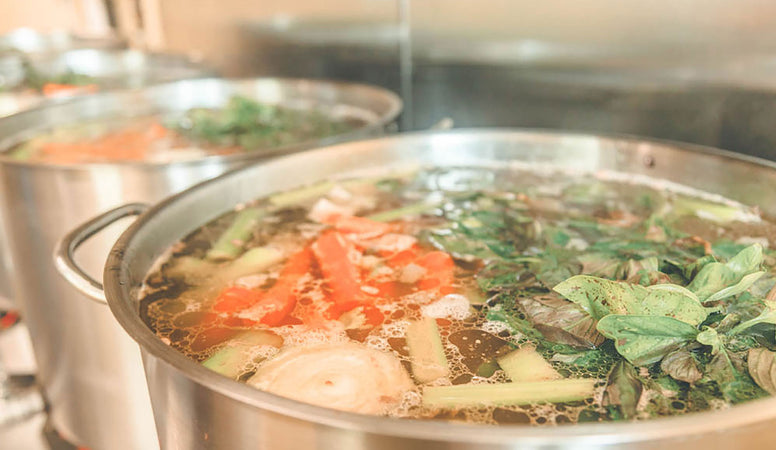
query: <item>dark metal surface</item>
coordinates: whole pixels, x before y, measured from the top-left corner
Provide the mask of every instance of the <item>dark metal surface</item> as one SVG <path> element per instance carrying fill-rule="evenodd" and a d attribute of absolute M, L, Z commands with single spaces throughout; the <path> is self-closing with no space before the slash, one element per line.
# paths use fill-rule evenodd
<path fill-rule="evenodd" d="M 404 42 L 400 23 L 393 21 L 293 21 L 281 25 L 265 22 L 242 25 L 239 42 L 245 54 L 258 56 L 239 62 L 239 73 L 264 73 L 331 78 L 373 83 L 403 93 L 408 121 L 401 122 L 405 130 L 423 129 L 443 117 L 451 117 L 459 127 L 486 126 L 529 127 L 599 133 L 623 133 L 713 146 L 769 159 L 776 159 L 776 128 L 767 125 L 776 121 L 776 70 L 771 53 L 763 49 L 719 47 L 694 41 L 672 46 L 655 38 L 645 37 L 643 45 L 637 42 L 560 43 L 541 39 L 525 39 L 517 36 L 488 34 L 486 25 L 477 33 L 458 32 L 456 26 L 443 26 L 450 17 L 442 10 L 438 29 L 430 23 L 416 24 L 410 16 L 411 40 Z M 410 51 L 409 67 L 400 67 L 400 51 Z M 418 1 L 414 10 L 427 9 Z M 402 70 L 412 74 L 403 80 Z"/>

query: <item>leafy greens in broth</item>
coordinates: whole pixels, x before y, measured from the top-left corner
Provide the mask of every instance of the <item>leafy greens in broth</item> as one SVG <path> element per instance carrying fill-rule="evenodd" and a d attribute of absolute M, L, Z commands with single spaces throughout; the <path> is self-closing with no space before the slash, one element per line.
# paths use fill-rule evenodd
<path fill-rule="evenodd" d="M 707 194 L 660 182 L 637 182 L 616 174 L 598 176 L 450 167 L 375 178 L 325 182 L 258 200 L 203 226 L 176 245 L 146 280 L 141 307 L 143 318 L 164 342 L 214 371 L 270 392 L 327 407 L 363 413 L 496 424 L 552 424 L 646 419 L 721 408 L 776 393 L 776 260 L 772 251 L 776 226 L 758 210 Z"/>
<path fill-rule="evenodd" d="M 350 132 L 365 125 L 364 119 L 350 113 L 336 117 L 313 108 L 300 109 L 259 102 L 243 96 L 233 96 L 223 108 L 193 108 L 173 116 L 152 115 L 137 117 L 123 117 L 88 121 L 72 125 L 59 127 L 35 137 L 10 150 L 10 156 L 19 160 L 60 164 L 71 164 L 127 161 L 168 162 L 196 159 L 216 155 L 226 155 L 244 152 L 259 152 L 279 147 L 296 145 Z"/>

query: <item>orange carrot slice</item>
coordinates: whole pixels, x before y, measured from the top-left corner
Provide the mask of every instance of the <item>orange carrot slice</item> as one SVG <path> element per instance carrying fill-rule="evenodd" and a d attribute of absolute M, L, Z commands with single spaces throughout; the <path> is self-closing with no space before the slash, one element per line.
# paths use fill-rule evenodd
<path fill-rule="evenodd" d="M 329 291 L 329 295 L 333 303 L 334 313 L 340 314 L 350 310 L 362 303 L 363 296 L 360 286 L 359 272 L 357 267 L 349 260 L 349 254 L 351 247 L 339 233 L 330 231 L 322 233 L 312 246 L 313 251 Z"/>

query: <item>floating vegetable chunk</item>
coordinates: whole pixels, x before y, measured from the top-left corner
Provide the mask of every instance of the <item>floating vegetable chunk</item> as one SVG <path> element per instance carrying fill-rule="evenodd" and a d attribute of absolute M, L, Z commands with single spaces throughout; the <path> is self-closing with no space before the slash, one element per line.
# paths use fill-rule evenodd
<path fill-rule="evenodd" d="M 248 384 L 275 394 L 331 408 L 368 414 L 383 414 L 400 403 L 405 392 L 413 389 L 413 384 L 400 362 L 391 354 L 353 343 L 343 343 L 303 347 L 288 348 L 260 367 L 256 374 L 248 380 Z"/>
<path fill-rule="evenodd" d="M 562 379 L 562 377 L 532 346 L 525 346 L 497 359 L 499 365 L 504 371 L 511 381 L 516 382 L 530 382 Z"/>
<path fill-rule="evenodd" d="M 196 230 L 179 243 L 147 278 L 140 308 L 148 325 L 174 348 L 224 376 L 285 397 L 340 410 L 397 417 L 491 424 L 558 424 L 591 421 L 633 421 L 719 409 L 776 393 L 776 252 L 776 225 L 753 208 L 680 186 L 646 183 L 621 174 L 603 173 L 596 176 L 511 169 L 446 168 L 342 180 L 326 180 L 256 200 Z"/>

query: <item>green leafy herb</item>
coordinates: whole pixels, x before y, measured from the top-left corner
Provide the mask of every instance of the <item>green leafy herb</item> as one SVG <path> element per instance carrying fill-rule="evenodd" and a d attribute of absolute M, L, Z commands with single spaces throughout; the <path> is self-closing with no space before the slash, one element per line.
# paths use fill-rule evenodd
<path fill-rule="evenodd" d="M 625 419 L 630 419 L 636 417 L 638 403 L 644 389 L 643 385 L 639 378 L 635 369 L 631 364 L 623 361 L 618 361 L 612 368 L 609 374 L 606 387 L 603 398 L 603 405 L 617 408 L 621 416 Z"/>
<path fill-rule="evenodd" d="M 696 361 L 691 352 L 685 349 L 680 349 L 669 354 L 662 359 L 660 366 L 661 370 L 675 379 L 689 383 L 694 383 L 701 379 L 703 375 L 699 369 Z"/>
<path fill-rule="evenodd" d="M 693 291 L 703 303 L 717 301 L 742 293 L 754 284 L 763 274 L 759 269 L 763 261 L 762 247 L 757 243 L 743 249 L 726 263 L 715 262 L 704 265 L 688 286 L 689 290 Z"/>
<path fill-rule="evenodd" d="M 732 329 L 729 333 L 731 335 L 735 335 L 743 333 L 755 326 L 763 323 L 776 325 L 776 309 L 772 309 L 771 307 L 767 307 L 762 311 L 760 315 L 756 317 L 745 322 L 739 324 Z"/>
<path fill-rule="evenodd" d="M 600 319 L 610 314 L 628 314 L 629 309 L 636 308 L 642 298 L 648 296 L 648 290 L 643 286 L 617 282 L 579 274 L 557 285 L 553 289 L 566 298 L 579 305 L 596 320 Z"/>
<path fill-rule="evenodd" d="M 603 338 L 596 329 L 596 322 L 577 305 L 553 296 L 538 296 L 530 298 L 520 299 L 517 303 L 537 330 L 547 339 L 554 342 L 582 348 L 592 348 L 603 343 Z"/>
<path fill-rule="evenodd" d="M 776 396 L 776 353 L 763 348 L 749 349 L 747 365 L 749 373 L 758 386 L 759 386 L 771 394 Z"/>
<path fill-rule="evenodd" d="M 694 294 L 681 286 L 666 284 L 647 287 L 623 282 L 617 282 L 590 276 L 580 275 L 571 278 L 556 286 L 554 290 L 573 302 L 578 304 L 594 318 L 599 319 L 611 314 L 651 315 L 672 317 L 696 326 L 705 320 L 708 313 Z"/>
<path fill-rule="evenodd" d="M 237 146 L 250 150 L 272 146 L 290 145 L 343 133 L 352 130 L 354 125 L 341 120 L 336 120 L 318 111 L 294 109 L 259 102 L 243 96 L 233 96 L 225 107 L 218 109 L 197 108 L 189 110 L 185 116 L 169 125 L 178 132 L 194 140 L 220 145 Z"/>
<path fill-rule="evenodd" d="M 651 364 L 659 361 L 669 353 L 675 350 L 684 344 L 695 339 L 698 333 L 696 328 L 684 322 L 669 317 L 625 315 L 611 314 L 599 320 L 597 328 L 600 333 L 614 341 L 617 351 L 626 359 L 633 364 L 639 366 Z"/>

